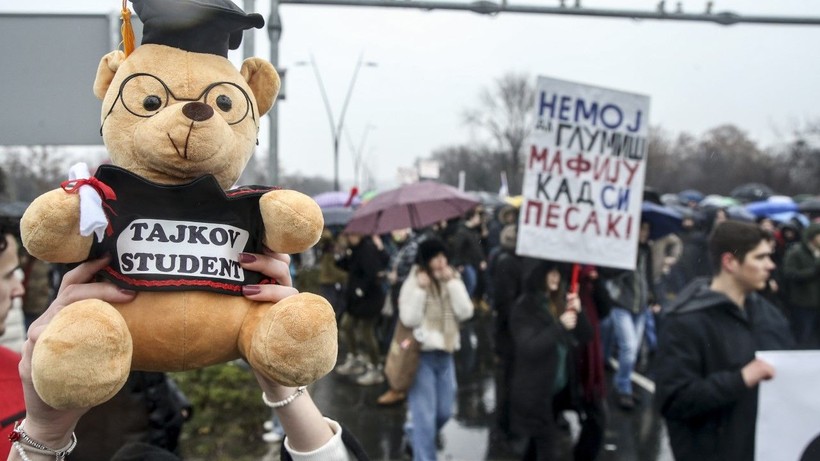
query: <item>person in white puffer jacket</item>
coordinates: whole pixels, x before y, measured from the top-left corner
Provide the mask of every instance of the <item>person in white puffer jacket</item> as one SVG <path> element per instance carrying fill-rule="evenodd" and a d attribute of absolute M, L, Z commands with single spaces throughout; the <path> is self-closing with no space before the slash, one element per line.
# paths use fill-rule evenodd
<path fill-rule="evenodd" d="M 436 461 L 436 434 L 452 416 L 457 387 L 453 354 L 460 347 L 459 323 L 473 317 L 473 304 L 457 271 L 448 264 L 446 247 L 439 239 L 428 239 L 419 244 L 417 261 L 401 288 L 399 298 L 399 309 L 400 321 L 406 326 L 413 329 L 414 336 L 420 344 L 421 351 L 417 373 L 408 394 L 409 419 L 405 425 L 405 435 L 412 448 L 414 461 Z"/>

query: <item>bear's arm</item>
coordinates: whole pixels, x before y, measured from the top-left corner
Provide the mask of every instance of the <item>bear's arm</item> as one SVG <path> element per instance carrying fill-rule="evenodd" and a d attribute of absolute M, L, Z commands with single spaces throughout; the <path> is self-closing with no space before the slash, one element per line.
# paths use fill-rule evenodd
<path fill-rule="evenodd" d="M 259 205 L 265 229 L 264 245 L 274 251 L 280 253 L 293 254 L 303 252 L 317 243 L 321 235 L 324 223 L 321 210 L 314 200 L 306 195 L 292 190 L 274 190 L 264 194 L 260 199 Z"/>
<path fill-rule="evenodd" d="M 93 235 L 86 237 L 80 236 L 79 225 L 80 198 L 78 194 L 70 194 L 61 189 L 56 189 L 42 195 L 34 200 L 23 215 L 21 222 L 21 235 L 24 247 L 34 258 L 53 263 L 72 263 L 84 261 L 88 257 L 93 241 Z"/>

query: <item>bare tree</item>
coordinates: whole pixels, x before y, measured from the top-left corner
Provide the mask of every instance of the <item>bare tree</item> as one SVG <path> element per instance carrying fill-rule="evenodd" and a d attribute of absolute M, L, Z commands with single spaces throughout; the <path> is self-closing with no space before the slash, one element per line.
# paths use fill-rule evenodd
<path fill-rule="evenodd" d="M 60 183 L 67 179 L 68 165 L 77 159 L 67 154 L 60 148 L 56 146 L 20 146 L 3 148 L 1 154 L 0 159 L 6 174 L 6 195 L 9 200 L 29 202 L 46 191 L 59 187 Z"/>
<path fill-rule="evenodd" d="M 287 175 L 282 177 L 279 186 L 281 187 L 298 191 L 310 196 L 313 196 L 323 192 L 333 190 L 332 180 L 318 176 L 308 177 L 297 174 L 293 175 Z"/>
<path fill-rule="evenodd" d="M 0 200 L 9 201 L 10 197 L 8 191 L 9 187 L 9 183 L 6 171 L 4 167 L 0 165 Z"/>
<path fill-rule="evenodd" d="M 698 139 L 687 133 L 682 133 L 674 140 L 662 129 L 654 127 L 650 132 L 647 172 L 647 185 L 661 192 L 677 192 L 685 189 L 694 188 L 708 194 L 728 195 L 734 187 L 753 182 L 765 184 L 779 194 L 794 195 L 802 193 L 817 194 L 820 190 L 820 126 L 810 125 L 795 131 L 793 140 L 784 146 L 766 151 L 760 149 L 744 131 L 732 125 L 724 125 L 709 130 Z"/>
<path fill-rule="evenodd" d="M 509 157 L 504 153 L 495 152 L 485 148 L 462 145 L 448 147 L 437 150 L 432 154 L 431 159 L 438 161 L 440 168 L 440 175 L 439 180 L 444 183 L 457 186 L 459 179 L 459 173 L 463 171 L 465 175 L 465 190 L 498 191 L 501 184 L 499 172 L 508 169 L 510 165 Z"/>
<path fill-rule="evenodd" d="M 792 195 L 803 194 L 820 194 L 820 120 L 794 128 L 791 141 L 784 146 L 770 151 L 773 161 L 771 176 L 779 185 L 778 190 L 783 193 Z"/>
<path fill-rule="evenodd" d="M 708 131 L 700 140 L 698 148 L 689 161 L 699 167 L 701 173 L 698 179 L 702 184 L 711 186 L 716 193 L 727 195 L 736 187 L 748 182 L 768 183 L 770 174 L 770 160 L 748 136 L 746 132 L 733 125 L 722 125 Z"/>
<path fill-rule="evenodd" d="M 533 80 L 526 74 L 508 73 L 496 79 L 491 87 L 483 89 L 479 94 L 479 106 L 465 111 L 464 118 L 467 124 L 483 130 L 495 141 L 497 150 L 508 155 L 510 160 L 507 166 L 510 193 L 520 194 L 522 183 L 522 153 L 525 141 L 532 131 L 534 123 L 534 104 L 536 91 Z"/>

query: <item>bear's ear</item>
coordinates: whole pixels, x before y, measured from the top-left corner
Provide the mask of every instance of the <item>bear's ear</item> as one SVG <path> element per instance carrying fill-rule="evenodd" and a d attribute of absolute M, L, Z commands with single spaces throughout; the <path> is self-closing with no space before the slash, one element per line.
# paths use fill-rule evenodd
<path fill-rule="evenodd" d="M 272 64 L 265 60 L 257 57 L 251 57 L 244 61 L 241 68 L 241 74 L 248 84 L 253 93 L 257 103 L 259 114 L 261 116 L 268 112 L 273 105 L 280 89 L 280 80 L 278 75 Z"/>
<path fill-rule="evenodd" d="M 125 60 L 125 54 L 119 50 L 115 50 L 103 56 L 98 67 L 93 89 L 95 96 L 102 100 L 103 100 L 114 76 L 121 63 Z"/>

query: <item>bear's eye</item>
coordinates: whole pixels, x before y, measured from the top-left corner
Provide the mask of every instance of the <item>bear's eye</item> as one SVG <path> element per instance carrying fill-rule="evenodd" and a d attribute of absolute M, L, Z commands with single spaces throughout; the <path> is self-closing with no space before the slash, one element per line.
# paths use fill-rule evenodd
<path fill-rule="evenodd" d="M 242 88 L 235 84 L 228 82 L 217 82 L 207 89 L 204 95 L 204 102 L 213 108 L 227 123 L 232 125 L 240 122 L 251 112 L 250 100 L 247 94 Z"/>
<path fill-rule="evenodd" d="M 164 83 L 157 77 L 152 75 L 138 73 L 130 76 L 125 79 L 121 87 L 121 99 L 124 106 L 131 114 L 140 117 L 150 117 L 154 115 L 165 106 L 169 98 L 168 90 Z"/>
<path fill-rule="evenodd" d="M 219 95 L 216 99 L 216 104 L 222 111 L 227 112 L 231 110 L 233 105 L 230 97 L 225 95 Z"/>
<path fill-rule="evenodd" d="M 148 111 L 155 111 L 161 109 L 162 101 L 160 97 L 155 95 L 148 95 L 143 101 L 143 108 Z"/>

